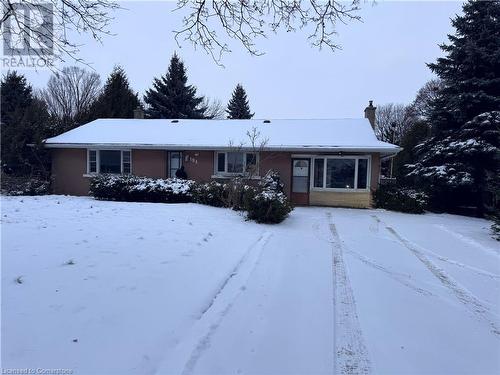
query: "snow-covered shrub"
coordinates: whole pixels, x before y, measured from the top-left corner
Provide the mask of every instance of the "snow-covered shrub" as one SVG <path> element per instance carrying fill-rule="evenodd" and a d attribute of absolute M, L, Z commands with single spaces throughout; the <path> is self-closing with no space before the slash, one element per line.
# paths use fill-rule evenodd
<path fill-rule="evenodd" d="M 212 181 L 207 183 L 195 183 L 191 189 L 193 202 L 218 207 L 222 207 L 231 208 L 235 210 L 245 210 L 245 202 L 249 194 L 252 195 L 255 188 L 246 184 L 241 178 L 236 178 L 224 184 L 216 181 Z"/>
<path fill-rule="evenodd" d="M 423 192 L 408 188 L 396 185 L 382 185 L 374 194 L 374 199 L 376 207 L 396 211 L 411 213 L 424 213 L 428 203 L 428 196 Z"/>
<path fill-rule="evenodd" d="M 191 201 L 191 189 L 194 183 L 194 181 L 177 179 L 157 179 L 127 175 L 107 175 L 103 174 L 91 178 L 90 185 L 90 194 L 98 199 L 125 201 L 148 202 L 178 203 Z"/>
<path fill-rule="evenodd" d="M 191 187 L 194 183 L 193 181 L 173 178 L 169 179 L 140 178 L 139 183 L 132 186 L 131 185 L 130 192 L 135 201 L 160 202 L 174 203 L 189 202 L 191 201 Z"/>
<path fill-rule="evenodd" d="M 38 177 L 31 177 L 9 176 L 2 173 L 2 180 L 1 185 L 2 194 L 8 195 L 21 196 L 29 196 L 44 195 L 50 193 L 50 182 L 45 179 Z"/>
<path fill-rule="evenodd" d="M 245 197 L 245 206 L 248 218 L 256 221 L 260 223 L 279 223 L 283 221 L 293 209 L 283 191 L 283 185 L 277 172 L 270 170 L 261 181 L 257 189 L 249 189 Z"/>
<path fill-rule="evenodd" d="M 207 183 L 197 183 L 193 186 L 192 191 L 192 196 L 193 202 L 206 205 L 217 207 L 223 207 L 226 205 L 225 194 L 225 185 L 220 183 L 216 181 L 212 181 Z"/>
<path fill-rule="evenodd" d="M 247 184 L 242 178 L 236 177 L 224 185 L 225 194 L 224 196 L 225 202 L 225 206 L 234 210 L 238 211 L 247 209 L 245 202 L 249 194 L 253 196 L 254 187 Z"/>
<path fill-rule="evenodd" d="M 262 223 L 278 223 L 284 220 L 292 209 L 283 190 L 283 186 L 276 172 L 269 172 L 261 181 L 258 187 L 250 186 L 240 179 L 236 179 L 225 184 L 214 181 L 206 183 L 197 183 L 191 180 L 171 179 L 156 179 L 126 175 L 96 175 L 90 179 L 90 194 L 97 199 L 122 201 L 175 203 L 186 202 L 193 202 L 218 207 L 225 207 L 237 210 L 247 210 L 249 219 Z"/>
<path fill-rule="evenodd" d="M 97 175 L 91 178 L 89 184 L 89 193 L 93 196 L 98 199 L 107 200 L 124 200 L 125 195 L 125 191 L 127 191 L 127 187 L 130 185 L 129 180 L 133 176 L 123 176 L 107 175 L 103 174 L 101 175 Z"/>

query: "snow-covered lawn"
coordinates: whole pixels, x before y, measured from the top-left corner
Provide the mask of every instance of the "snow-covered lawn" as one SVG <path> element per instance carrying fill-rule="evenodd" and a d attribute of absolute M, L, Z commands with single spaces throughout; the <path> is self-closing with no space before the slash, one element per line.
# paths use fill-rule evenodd
<path fill-rule="evenodd" d="M 283 224 L 271 226 L 247 222 L 238 212 L 191 204 L 153 204 L 102 202 L 88 198 L 48 197 L 2 197 L 2 368 L 68 368 L 76 374 L 300 374 L 356 373 L 399 374 L 500 374 L 500 245 L 489 237 L 488 221 L 449 215 L 408 215 L 383 211 L 324 208 L 297 208 Z"/>

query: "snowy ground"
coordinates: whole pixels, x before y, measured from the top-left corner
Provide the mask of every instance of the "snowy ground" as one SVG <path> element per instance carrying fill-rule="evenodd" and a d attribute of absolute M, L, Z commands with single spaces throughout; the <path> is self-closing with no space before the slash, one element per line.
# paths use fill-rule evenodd
<path fill-rule="evenodd" d="M 47 197 L 2 197 L 2 368 L 72 368 L 75 374 L 324 374 L 372 373 L 383 374 L 500 374 L 500 256 L 498 243 L 489 238 L 487 221 L 448 215 L 408 215 L 375 210 L 297 208 L 284 223 L 274 226 L 258 225 L 229 210 L 190 204 L 169 205 L 101 202 L 89 198 Z"/>

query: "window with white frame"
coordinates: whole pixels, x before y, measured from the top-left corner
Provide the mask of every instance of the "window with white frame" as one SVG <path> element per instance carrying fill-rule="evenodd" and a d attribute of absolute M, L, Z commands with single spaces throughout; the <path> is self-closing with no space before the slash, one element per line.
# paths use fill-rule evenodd
<path fill-rule="evenodd" d="M 97 151 L 95 150 L 88 150 L 88 173 L 97 173 Z"/>
<path fill-rule="evenodd" d="M 131 153 L 129 150 L 126 150 L 122 151 L 122 173 L 125 174 L 130 174 L 131 172 Z"/>
<path fill-rule="evenodd" d="M 257 162 L 258 156 L 256 153 L 248 152 L 217 152 L 216 159 L 216 174 L 222 174 L 220 175 L 230 174 L 228 175 L 255 173 L 257 170 Z"/>
<path fill-rule="evenodd" d="M 105 173 L 118 174 L 130 174 L 132 169 L 131 166 L 131 150 L 88 150 L 88 157 L 87 170 L 89 174 Z"/>
<path fill-rule="evenodd" d="M 369 186 L 369 157 L 337 157 L 328 156 L 324 157 L 315 157 L 313 165 L 313 188 L 322 189 L 351 190 L 366 190 Z"/>

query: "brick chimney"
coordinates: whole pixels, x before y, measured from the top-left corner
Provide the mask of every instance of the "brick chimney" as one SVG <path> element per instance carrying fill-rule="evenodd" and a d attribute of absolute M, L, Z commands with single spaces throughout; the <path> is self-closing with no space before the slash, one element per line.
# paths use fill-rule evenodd
<path fill-rule="evenodd" d="M 138 107 L 133 111 L 134 119 L 144 119 L 144 112 L 141 107 Z"/>
<path fill-rule="evenodd" d="M 373 100 L 370 100 L 369 103 L 368 107 L 366 107 L 364 111 L 365 119 L 366 117 L 369 121 L 373 129 L 374 127 L 375 129 L 375 119 L 376 119 L 375 115 L 376 111 L 376 107 L 373 106 Z"/>

